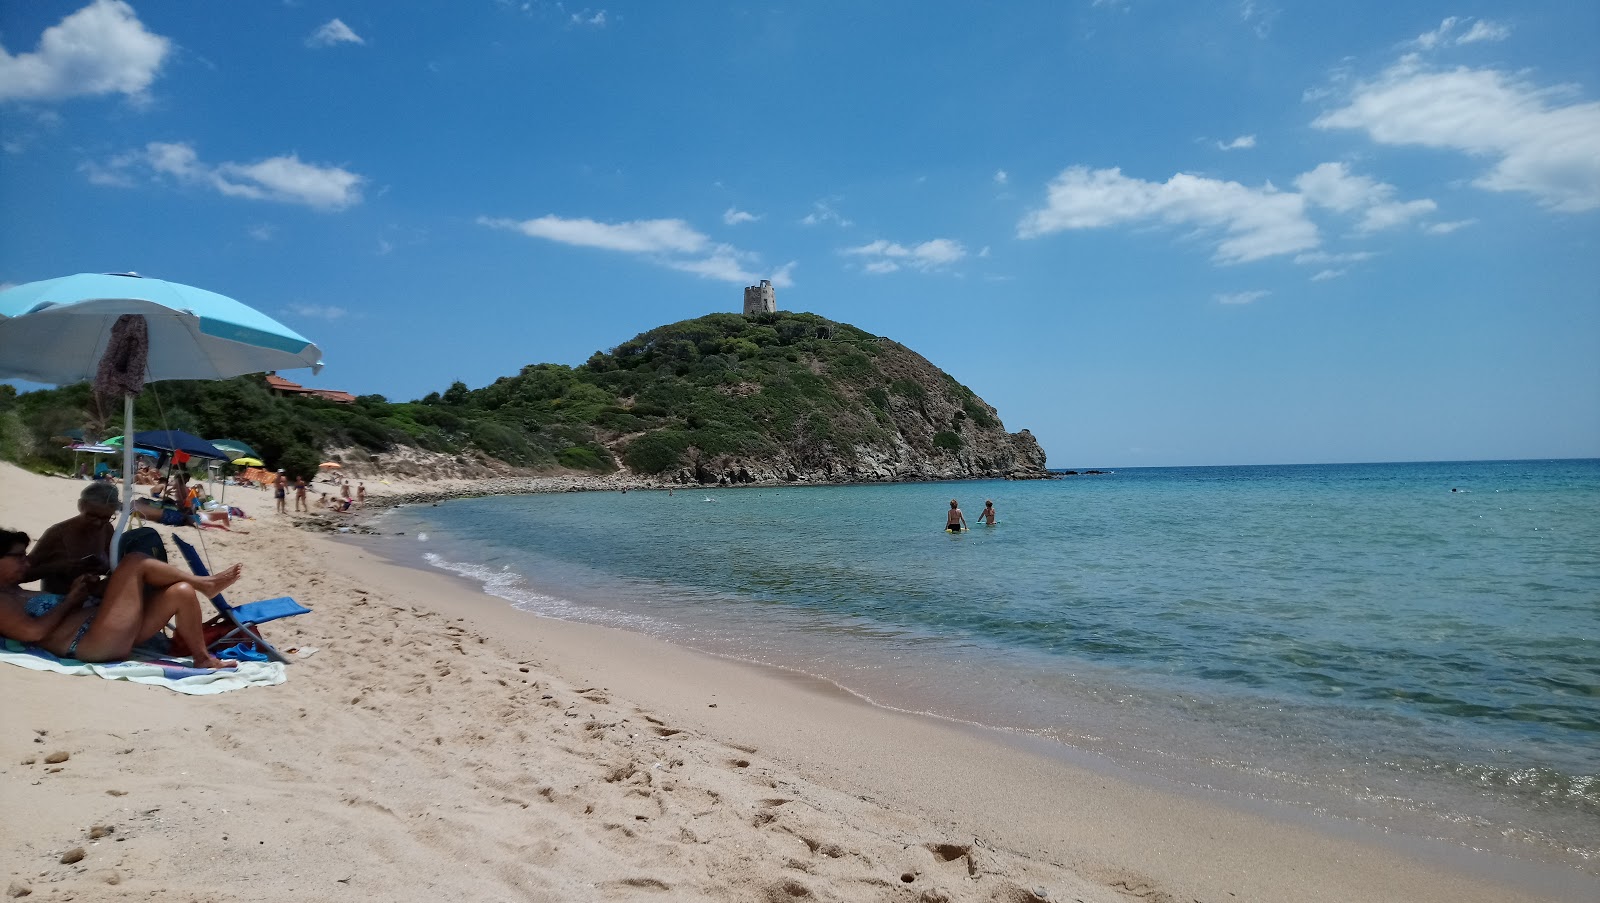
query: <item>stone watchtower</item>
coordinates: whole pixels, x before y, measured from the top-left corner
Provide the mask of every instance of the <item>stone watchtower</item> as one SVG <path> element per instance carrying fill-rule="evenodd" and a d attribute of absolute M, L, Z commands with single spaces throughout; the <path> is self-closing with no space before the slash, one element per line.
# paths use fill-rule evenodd
<path fill-rule="evenodd" d="M 775 298 L 775 290 L 770 280 L 763 279 L 757 286 L 749 286 L 744 289 L 744 297 L 743 314 L 748 315 L 766 312 L 772 313 L 776 311 Z"/>

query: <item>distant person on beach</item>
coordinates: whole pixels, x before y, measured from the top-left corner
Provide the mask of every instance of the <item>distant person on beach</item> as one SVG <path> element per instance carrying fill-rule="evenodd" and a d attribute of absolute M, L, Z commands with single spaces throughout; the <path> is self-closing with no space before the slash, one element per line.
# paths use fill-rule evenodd
<path fill-rule="evenodd" d="M 996 514 L 992 500 L 986 500 L 984 509 L 979 515 L 980 521 L 985 522 L 987 526 L 994 526 L 996 523 Z"/>
<path fill-rule="evenodd" d="M 343 481 L 341 488 L 341 492 L 342 498 L 349 500 L 352 496 L 350 485 L 348 481 Z"/>
<path fill-rule="evenodd" d="M 358 482 L 356 493 L 356 500 L 358 504 L 364 507 L 366 499 L 366 490 L 363 482 Z"/>
<path fill-rule="evenodd" d="M 295 482 L 295 511 L 309 513 L 309 508 L 307 502 L 307 487 L 306 482 L 303 476 L 297 476 Z"/>
<path fill-rule="evenodd" d="M 273 480 L 276 511 L 281 514 L 287 513 L 286 497 L 287 479 L 284 470 L 280 469 Z"/>
<path fill-rule="evenodd" d="M 967 526 L 964 515 L 959 508 L 957 500 L 953 499 L 950 502 L 950 509 L 947 515 L 947 523 L 945 528 L 946 532 L 955 533 L 961 533 Z"/>
<path fill-rule="evenodd" d="M 76 578 L 85 574 L 98 576 L 109 572 L 111 543 L 114 531 L 112 523 L 119 510 L 118 489 L 110 483 L 96 482 L 85 487 L 78 498 L 78 515 L 47 528 L 28 556 L 28 572 L 22 582 L 41 581 L 41 591 L 62 595 L 68 592 Z"/>
<path fill-rule="evenodd" d="M 196 668 L 228 668 L 238 663 L 218 659 L 205 651 L 198 592 L 212 597 L 236 582 L 242 571 L 236 564 L 214 576 L 200 577 L 182 572 L 164 562 L 139 553 L 126 556 L 108 579 L 84 575 L 75 579 L 66 594 L 27 591 L 20 586 L 27 572 L 27 533 L 0 529 L 0 636 L 21 642 L 35 644 L 57 656 L 85 662 L 121 661 L 127 658 L 135 643 L 156 633 L 176 617 L 176 633 L 192 649 L 198 649 L 193 661 Z"/>

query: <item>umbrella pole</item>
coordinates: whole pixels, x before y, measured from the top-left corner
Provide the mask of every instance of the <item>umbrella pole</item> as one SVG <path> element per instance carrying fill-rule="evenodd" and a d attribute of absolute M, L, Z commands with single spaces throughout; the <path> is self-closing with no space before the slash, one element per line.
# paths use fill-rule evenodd
<path fill-rule="evenodd" d="M 125 426 L 123 448 L 124 467 L 122 475 L 123 479 L 123 497 L 122 508 L 110 550 L 112 567 L 115 568 L 120 558 L 120 540 L 126 530 L 131 514 L 131 502 L 133 498 L 135 445 L 133 440 L 134 396 L 125 394 Z"/>

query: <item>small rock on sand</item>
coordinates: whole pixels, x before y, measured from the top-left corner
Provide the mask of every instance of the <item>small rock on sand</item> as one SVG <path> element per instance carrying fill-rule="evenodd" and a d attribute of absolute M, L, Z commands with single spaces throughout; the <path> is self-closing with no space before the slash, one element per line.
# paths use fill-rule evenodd
<path fill-rule="evenodd" d="M 107 836 L 113 834 L 116 830 L 114 826 L 106 825 L 94 825 L 89 830 L 89 839 L 96 840 Z"/>
<path fill-rule="evenodd" d="M 70 758 L 70 754 L 65 751 L 59 751 L 49 754 L 44 760 L 46 764 L 58 764 L 66 761 Z"/>
<path fill-rule="evenodd" d="M 7 896 L 13 898 L 19 898 L 29 896 L 32 892 L 32 888 L 27 884 L 19 880 L 12 880 L 7 889 Z"/>
<path fill-rule="evenodd" d="M 86 852 L 83 847 L 76 847 L 66 852 L 61 856 L 60 861 L 63 864 L 71 864 L 79 862 L 85 858 Z"/>

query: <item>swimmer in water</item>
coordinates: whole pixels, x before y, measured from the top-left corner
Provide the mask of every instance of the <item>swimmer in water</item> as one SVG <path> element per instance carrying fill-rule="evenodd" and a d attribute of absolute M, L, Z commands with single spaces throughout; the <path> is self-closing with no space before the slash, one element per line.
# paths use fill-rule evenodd
<path fill-rule="evenodd" d="M 957 500 L 953 499 L 950 502 L 950 509 L 947 513 L 947 521 L 945 531 L 951 533 L 961 533 L 967 526 L 964 515 L 959 508 Z"/>
<path fill-rule="evenodd" d="M 986 523 L 986 525 L 991 527 L 996 524 L 996 514 L 992 500 L 986 500 L 984 510 L 978 515 L 980 520 Z"/>

